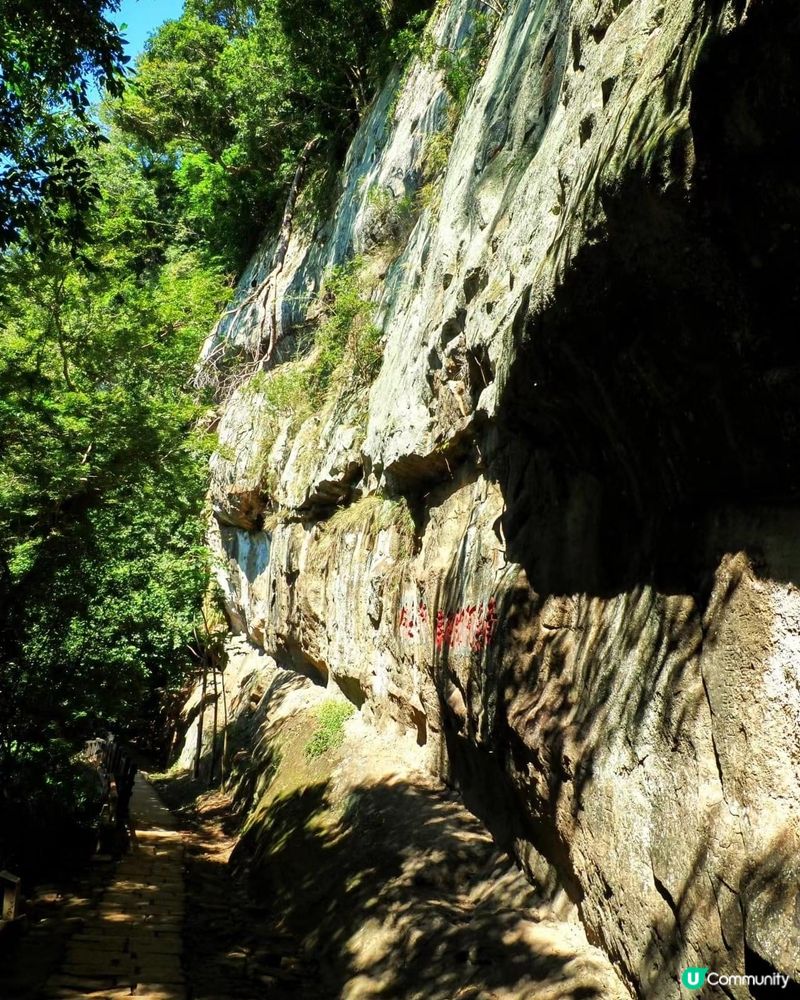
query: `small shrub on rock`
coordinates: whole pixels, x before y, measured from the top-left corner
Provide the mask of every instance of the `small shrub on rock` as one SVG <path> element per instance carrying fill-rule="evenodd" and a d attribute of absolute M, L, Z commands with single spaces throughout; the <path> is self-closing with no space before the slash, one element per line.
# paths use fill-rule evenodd
<path fill-rule="evenodd" d="M 354 705 L 344 702 L 330 700 L 323 703 L 318 710 L 316 728 L 305 748 L 305 756 L 310 759 L 315 759 L 342 745 L 344 738 L 344 722 L 355 712 Z"/>

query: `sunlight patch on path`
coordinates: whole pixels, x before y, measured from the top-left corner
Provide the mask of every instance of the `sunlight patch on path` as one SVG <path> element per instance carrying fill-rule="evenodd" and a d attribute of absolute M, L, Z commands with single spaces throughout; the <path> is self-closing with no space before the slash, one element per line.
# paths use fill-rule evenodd
<path fill-rule="evenodd" d="M 175 820 L 140 773 L 134 787 L 131 805 L 132 825 L 131 850 L 119 864 L 114 880 L 105 891 L 97 911 L 71 940 L 61 970 L 47 982 L 46 999 L 135 997 L 150 1000 L 185 1000 L 186 993 L 181 962 L 184 912 L 184 842 Z"/>

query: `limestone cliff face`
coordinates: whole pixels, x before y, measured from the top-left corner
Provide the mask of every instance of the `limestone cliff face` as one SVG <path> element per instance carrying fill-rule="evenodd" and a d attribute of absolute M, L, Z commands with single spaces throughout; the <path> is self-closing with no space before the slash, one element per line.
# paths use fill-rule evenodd
<path fill-rule="evenodd" d="M 698 964 L 729 975 L 775 969 L 800 979 L 800 560 L 798 490 L 800 347 L 790 328 L 800 295 L 796 261 L 800 200 L 791 145 L 799 129 L 798 16 L 788 4 L 757 0 L 508 0 L 455 131 L 443 171 L 431 179 L 431 148 L 452 126 L 447 89 L 436 60 L 418 60 L 379 95 L 352 144 L 331 217 L 298 223 L 277 288 L 282 359 L 295 350 L 331 266 L 361 254 L 370 270 L 384 346 L 382 367 L 366 399 L 335 398 L 298 428 L 265 434 L 266 394 L 244 384 L 226 401 L 212 465 L 213 541 L 231 622 L 281 663 L 340 689 L 377 726 L 409 729 L 426 751 L 429 766 L 451 782 L 543 888 L 567 890 L 592 942 L 606 951 L 632 992 L 651 998 L 679 997 L 679 969 Z M 241 280 L 238 304 L 208 339 L 205 357 L 252 345 L 260 337 L 262 299 L 250 297 L 269 267 L 273 246 L 267 244 Z M 436 45 L 457 51 L 469 38 L 482 3 L 453 0 L 434 16 Z M 399 222 L 394 207 L 414 201 L 414 213 Z"/>

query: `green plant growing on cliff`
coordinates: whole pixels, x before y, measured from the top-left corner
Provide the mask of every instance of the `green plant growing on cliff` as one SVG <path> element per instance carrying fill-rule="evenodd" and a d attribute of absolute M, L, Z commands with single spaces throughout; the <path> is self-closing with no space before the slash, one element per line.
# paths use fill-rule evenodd
<path fill-rule="evenodd" d="M 374 305 L 366 296 L 362 286 L 364 259 L 359 257 L 332 269 L 326 277 L 318 304 L 320 313 L 308 354 L 269 371 L 256 373 L 242 389 L 246 396 L 260 397 L 257 407 L 259 415 L 256 431 L 258 443 L 253 471 L 269 492 L 274 492 L 275 472 L 269 468 L 269 457 L 282 428 L 293 436 L 307 419 L 333 405 L 337 400 L 360 399 L 377 374 L 382 358 L 381 330 L 373 323 Z"/>
<path fill-rule="evenodd" d="M 431 11 L 423 10 L 410 18 L 406 24 L 394 37 L 390 43 L 390 50 L 392 55 L 401 66 L 406 66 L 413 58 L 418 56 L 424 60 L 430 59 L 435 50 L 435 44 L 429 31 L 432 15 Z M 434 13 L 439 10 L 441 5 L 434 5 Z"/>
<path fill-rule="evenodd" d="M 339 508 L 325 524 L 325 539 L 329 544 L 354 531 L 367 532 L 371 528 L 376 526 L 384 502 L 380 494 L 371 494 L 357 500 L 349 505 Z"/>
<path fill-rule="evenodd" d="M 398 540 L 399 554 L 403 557 L 409 557 L 413 552 L 416 535 L 416 525 L 408 501 L 404 496 L 398 499 L 388 501 L 384 504 L 384 508 L 379 524 L 383 530 L 394 530 Z"/>
<path fill-rule="evenodd" d="M 465 107 L 469 93 L 484 69 L 492 39 L 499 22 L 499 13 L 493 7 L 485 12 L 476 12 L 473 16 L 472 30 L 468 38 L 458 50 L 454 51 L 444 48 L 440 49 L 437 56 L 437 67 L 443 72 L 445 85 L 453 103 L 454 112 L 460 117 Z"/>
<path fill-rule="evenodd" d="M 256 414 L 255 437 L 257 444 L 254 455 L 254 464 L 251 471 L 262 482 L 269 493 L 273 494 L 277 485 L 275 471 L 270 468 L 269 457 L 283 426 L 290 435 L 296 433 L 305 421 L 317 411 L 320 405 L 320 394 L 315 373 L 315 358 L 307 357 L 287 362 L 267 372 L 259 371 L 242 387 L 242 393 Z"/>
<path fill-rule="evenodd" d="M 361 498 L 353 503 L 336 511 L 325 525 L 325 533 L 323 537 L 323 547 L 329 549 L 336 544 L 347 534 L 355 532 L 373 536 L 382 531 L 392 531 L 397 539 L 398 555 L 402 558 L 408 558 L 413 552 L 416 530 L 413 516 L 407 501 L 404 497 L 395 499 L 386 497 L 379 492 Z"/>
<path fill-rule="evenodd" d="M 455 132 L 455 120 L 448 116 L 447 122 L 441 130 L 431 133 L 427 138 L 422 161 L 423 175 L 423 183 L 418 195 L 418 203 L 421 209 L 437 213 L 441 202 L 442 185 L 452 146 Z"/>
<path fill-rule="evenodd" d="M 305 746 L 304 751 L 307 758 L 316 759 L 341 746 L 344 741 L 344 723 L 354 714 L 355 709 L 352 704 L 331 699 L 324 702 L 317 711 L 315 729 L 311 737 Z"/>
<path fill-rule="evenodd" d="M 261 483 L 262 487 L 271 497 L 275 496 L 280 478 L 279 471 L 270 465 L 270 456 L 280 433 L 283 428 L 289 435 L 296 434 L 305 421 L 317 411 L 318 405 L 316 387 L 311 374 L 311 365 L 308 359 L 303 358 L 283 364 L 269 372 L 257 372 L 244 388 L 245 395 L 259 396 L 254 432 L 256 447 L 253 454 L 251 473 Z"/>
<path fill-rule="evenodd" d="M 227 463 L 233 463 L 236 459 L 236 451 L 234 447 L 228 444 L 224 444 L 218 441 L 215 450 L 216 455 L 223 461 Z"/>
<path fill-rule="evenodd" d="M 447 166 L 453 142 L 453 130 L 445 128 L 437 132 L 433 132 L 427 137 L 423 159 L 423 170 L 426 178 L 434 178 L 443 173 Z"/>
<path fill-rule="evenodd" d="M 399 99 L 407 82 L 412 60 L 418 57 L 424 62 L 430 62 L 435 55 L 437 47 L 430 30 L 434 16 L 442 9 L 443 3 L 439 0 L 431 11 L 423 10 L 409 20 L 390 42 L 390 52 L 402 69 L 387 113 L 390 121 L 396 117 Z"/>
<path fill-rule="evenodd" d="M 425 30 L 421 30 L 416 22 L 408 25 L 398 38 L 398 55 L 408 60 L 416 56 L 442 71 L 450 102 L 442 128 L 428 136 L 423 157 L 423 184 L 414 199 L 415 214 L 425 210 L 437 211 L 440 203 L 442 177 L 448 161 L 457 125 L 463 113 L 470 92 L 484 69 L 492 39 L 505 9 L 497 0 L 481 0 L 487 9 L 473 14 L 472 29 L 468 39 L 455 51 L 438 45 L 429 29 L 432 16 L 426 22 Z M 394 117 L 398 99 L 407 76 L 407 68 L 399 82 L 389 116 Z M 437 4 L 434 13 L 441 8 Z"/>
<path fill-rule="evenodd" d="M 368 386 L 377 374 L 382 359 L 381 330 L 373 323 L 374 305 L 365 295 L 361 283 L 364 260 L 357 257 L 347 263 L 333 268 L 325 280 L 322 299 L 323 317 L 316 331 L 314 342 L 315 360 L 310 373 L 312 392 L 316 394 L 317 403 L 321 404 L 332 389 L 349 392 L 362 390 Z"/>
<path fill-rule="evenodd" d="M 246 385 L 244 391 L 247 396 L 261 396 L 261 404 L 265 417 L 269 422 L 291 417 L 290 430 L 296 430 L 308 416 L 314 412 L 315 404 L 312 387 L 313 374 L 306 359 L 298 359 L 279 366 L 269 372 L 257 372 Z"/>
<path fill-rule="evenodd" d="M 411 60 L 415 57 L 443 71 L 445 86 L 452 102 L 448 118 L 448 130 L 452 132 L 464 109 L 469 92 L 484 68 L 493 36 L 506 7 L 497 0 L 480 0 L 485 10 L 473 12 L 471 33 L 457 51 L 437 44 L 431 29 L 435 17 L 445 5 L 439 0 L 431 13 L 411 19 L 392 41 L 392 50 L 399 63 L 404 66 L 389 112 L 390 119 L 395 117 L 400 95 L 407 80 Z"/>
<path fill-rule="evenodd" d="M 405 243 L 419 215 L 419 205 L 416 193 L 408 192 L 397 198 L 389 187 L 375 186 L 370 189 L 367 200 L 372 209 L 372 227 L 379 235 L 379 242 L 391 244 L 398 249 Z"/>

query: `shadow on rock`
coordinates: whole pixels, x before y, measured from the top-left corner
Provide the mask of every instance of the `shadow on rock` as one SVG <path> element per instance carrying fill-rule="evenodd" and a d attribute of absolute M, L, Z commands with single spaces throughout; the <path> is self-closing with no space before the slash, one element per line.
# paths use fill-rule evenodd
<path fill-rule="evenodd" d="M 616 995 L 615 986 L 606 982 L 609 972 L 573 925 L 552 920 L 552 912 L 536 910 L 541 901 L 507 857 L 500 855 L 480 824 L 449 797 L 432 788 L 395 779 L 361 785 L 340 796 L 329 781 L 306 787 L 276 799 L 262 820 L 249 828 L 234 855 L 234 862 L 247 871 L 258 897 L 272 900 L 275 914 L 289 932 L 302 938 L 306 955 L 319 966 L 320 996 L 455 997 L 556 997 L 573 1000 Z"/>

